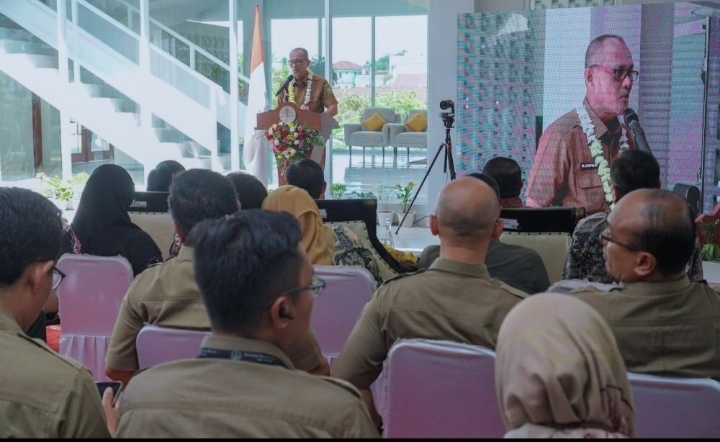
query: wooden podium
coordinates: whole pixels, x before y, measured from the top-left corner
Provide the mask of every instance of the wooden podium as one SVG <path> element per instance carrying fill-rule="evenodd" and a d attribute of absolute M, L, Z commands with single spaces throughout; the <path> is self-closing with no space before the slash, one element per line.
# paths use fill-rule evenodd
<path fill-rule="evenodd" d="M 274 124 L 283 122 L 303 125 L 308 129 L 317 131 L 325 143 L 328 140 L 332 129 L 340 126 L 334 118 L 324 113 L 319 113 L 303 110 L 295 104 L 290 102 L 285 103 L 280 103 L 276 108 L 257 114 L 257 125 L 255 129 L 266 131 Z M 282 185 L 287 184 L 284 175 L 284 168 L 282 164 L 277 164 L 278 178 L 278 185 Z M 319 163 L 324 171 L 324 165 L 318 159 L 312 158 Z M 324 149 L 326 146 L 320 146 Z M 269 146 L 271 150 L 273 146 Z"/>

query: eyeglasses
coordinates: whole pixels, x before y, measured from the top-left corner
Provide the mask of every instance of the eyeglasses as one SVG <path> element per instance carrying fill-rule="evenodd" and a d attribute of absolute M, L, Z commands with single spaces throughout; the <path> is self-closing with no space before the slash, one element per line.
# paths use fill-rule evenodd
<path fill-rule="evenodd" d="M 310 291 L 313 298 L 317 298 L 322 292 L 326 286 L 326 282 L 317 276 L 313 275 L 312 279 L 311 284 L 307 286 L 297 287 L 286 290 L 282 292 L 265 306 L 263 310 L 269 309 L 272 305 L 279 297 L 306 290 Z"/>
<path fill-rule="evenodd" d="M 64 273 L 54 266 L 51 268 L 52 276 L 52 290 L 57 289 L 57 288 L 66 276 Z"/>
<path fill-rule="evenodd" d="M 629 250 L 629 251 L 636 252 L 642 251 L 642 249 L 619 242 L 615 240 L 607 234 L 604 233 L 599 235 L 599 238 L 604 241 L 616 244 Z"/>
<path fill-rule="evenodd" d="M 309 60 L 290 59 L 292 60 L 288 60 L 288 64 L 291 65 L 301 64 Z"/>
<path fill-rule="evenodd" d="M 632 68 L 625 69 L 621 68 L 617 68 L 611 69 L 607 67 L 600 65 L 595 64 L 588 67 L 592 68 L 596 67 L 600 68 L 613 75 L 614 80 L 618 81 L 622 81 L 629 75 L 632 81 L 636 81 L 640 73 L 636 70 L 632 70 Z"/>

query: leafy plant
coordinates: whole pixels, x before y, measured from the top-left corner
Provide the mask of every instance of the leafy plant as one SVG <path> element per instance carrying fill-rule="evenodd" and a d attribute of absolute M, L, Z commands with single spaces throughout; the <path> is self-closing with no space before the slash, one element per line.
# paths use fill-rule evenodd
<path fill-rule="evenodd" d="M 405 213 L 407 209 L 412 196 L 412 191 L 415 184 L 411 181 L 405 184 L 396 184 L 394 187 L 395 195 L 399 200 L 402 208 L 402 212 Z"/>
<path fill-rule="evenodd" d="M 347 189 L 347 185 L 340 183 L 335 183 L 330 186 L 330 193 L 333 199 L 341 199 Z"/>
<path fill-rule="evenodd" d="M 384 185 L 380 185 L 377 189 L 378 195 L 378 200 L 381 204 L 383 212 L 387 212 L 387 205 L 393 189 L 391 186 Z"/>
<path fill-rule="evenodd" d="M 50 177 L 43 172 L 36 174 L 36 177 L 46 184 L 45 195 L 46 197 L 56 199 L 62 201 L 70 201 L 74 195 L 74 184 L 64 181 L 59 177 Z"/>
<path fill-rule="evenodd" d="M 352 194 L 358 196 L 358 198 L 363 199 L 368 199 L 375 198 L 375 195 L 371 192 L 363 192 L 353 191 Z"/>

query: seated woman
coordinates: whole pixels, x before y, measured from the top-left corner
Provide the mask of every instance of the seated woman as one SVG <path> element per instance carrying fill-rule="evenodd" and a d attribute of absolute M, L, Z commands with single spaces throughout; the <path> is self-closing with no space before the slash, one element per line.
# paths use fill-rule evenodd
<path fill-rule="evenodd" d="M 146 191 L 163 192 L 168 192 L 174 176 L 180 172 L 185 171 L 185 166 L 174 160 L 161 161 L 149 174 L 148 173 Z"/>
<path fill-rule="evenodd" d="M 113 164 L 104 164 L 95 169 L 88 180 L 82 194 L 77 212 L 72 222 L 63 233 L 61 253 L 89 254 L 103 256 L 123 256 L 130 262 L 135 276 L 152 264 L 162 262 L 162 255 L 157 245 L 147 233 L 131 222 L 127 211 L 133 202 L 135 189 L 131 176 L 124 168 Z"/>
<path fill-rule="evenodd" d="M 317 205 L 310 195 L 304 190 L 290 185 L 285 185 L 269 193 L 263 202 L 262 209 L 277 211 L 285 211 L 290 213 L 300 221 L 302 232 L 301 244 L 307 254 L 312 265 L 332 265 L 335 239 L 332 229 L 324 225 Z"/>
<path fill-rule="evenodd" d="M 591 306 L 573 297 L 559 294 L 538 294 L 525 299 L 510 311 L 501 324 L 496 350 L 495 373 L 497 395 L 501 414 L 508 431 L 504 438 L 614 438 L 635 437 L 635 422 L 633 401 L 624 363 L 611 330 L 605 321 Z"/>

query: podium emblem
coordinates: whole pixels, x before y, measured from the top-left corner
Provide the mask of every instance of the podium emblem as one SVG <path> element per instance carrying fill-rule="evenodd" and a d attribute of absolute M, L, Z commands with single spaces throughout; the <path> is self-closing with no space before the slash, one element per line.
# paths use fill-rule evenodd
<path fill-rule="evenodd" d="M 279 109 L 279 118 L 281 122 L 286 123 L 290 123 L 296 121 L 297 117 L 295 109 L 291 106 L 285 106 Z"/>

